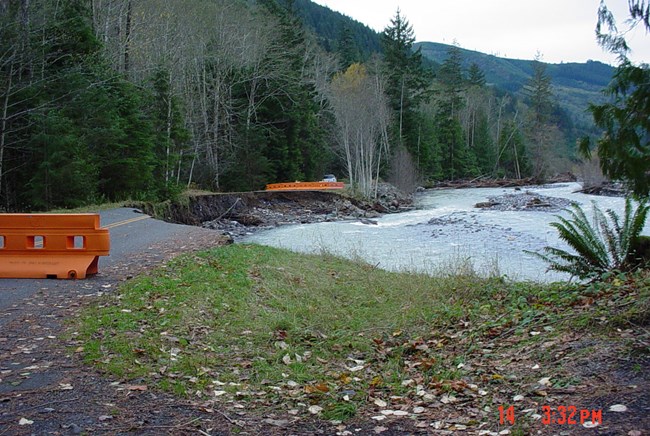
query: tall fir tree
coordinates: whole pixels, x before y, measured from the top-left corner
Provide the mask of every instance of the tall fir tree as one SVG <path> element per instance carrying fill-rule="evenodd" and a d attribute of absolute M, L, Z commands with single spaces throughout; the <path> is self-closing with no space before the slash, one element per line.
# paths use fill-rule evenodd
<path fill-rule="evenodd" d="M 553 95 L 551 87 L 551 79 L 546 70 L 546 65 L 540 61 L 538 56 L 533 62 L 533 75 L 524 88 L 529 108 L 527 124 L 527 134 L 533 165 L 533 176 L 542 180 L 546 175 L 553 146 L 553 137 L 556 130 L 552 124 Z"/>
<path fill-rule="evenodd" d="M 384 30 L 382 34 L 382 41 L 384 65 L 384 74 L 387 84 L 386 90 L 393 114 L 391 137 L 398 146 L 404 146 L 413 156 L 415 161 L 421 165 L 432 166 L 431 158 L 434 154 L 432 150 L 426 149 L 421 139 L 422 130 L 418 114 L 420 104 L 428 100 L 430 96 L 430 87 L 432 80 L 432 73 L 423 67 L 421 49 L 413 50 L 415 39 L 413 28 L 401 14 L 398 8 L 395 16 Z"/>

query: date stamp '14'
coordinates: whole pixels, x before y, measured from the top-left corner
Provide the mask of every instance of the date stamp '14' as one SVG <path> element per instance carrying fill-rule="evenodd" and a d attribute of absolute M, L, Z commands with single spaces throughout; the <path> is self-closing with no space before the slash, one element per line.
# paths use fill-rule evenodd
<path fill-rule="evenodd" d="M 543 405 L 541 408 L 541 421 L 543 425 L 583 425 L 587 424 L 598 425 L 602 424 L 602 409 L 595 410 L 587 409 L 580 409 L 573 405 L 563 405 L 557 406 Z M 508 424 L 515 425 L 515 411 L 514 406 L 504 407 L 502 404 L 499 408 L 500 425 Z"/>

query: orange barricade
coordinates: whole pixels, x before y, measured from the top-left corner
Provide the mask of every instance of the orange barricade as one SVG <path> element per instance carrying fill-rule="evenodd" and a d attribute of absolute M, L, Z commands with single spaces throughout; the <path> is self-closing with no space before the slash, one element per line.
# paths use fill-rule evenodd
<path fill-rule="evenodd" d="M 269 191 L 273 190 L 282 191 L 309 190 L 319 190 L 344 189 L 344 182 L 291 182 L 289 183 L 282 183 L 270 184 L 266 185 L 266 190 Z"/>
<path fill-rule="evenodd" d="M 108 229 L 99 228 L 99 214 L 0 214 L 0 278 L 66 278 L 70 279 L 85 278 L 87 274 L 96 274 L 98 270 L 98 257 L 110 255 L 110 237 Z"/>

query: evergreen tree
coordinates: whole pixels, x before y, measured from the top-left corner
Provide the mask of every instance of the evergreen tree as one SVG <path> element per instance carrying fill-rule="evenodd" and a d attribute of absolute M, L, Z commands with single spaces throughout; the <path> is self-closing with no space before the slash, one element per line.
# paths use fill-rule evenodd
<path fill-rule="evenodd" d="M 611 178 L 623 180 L 628 182 L 634 194 L 640 197 L 648 197 L 650 191 L 650 66 L 646 64 L 634 65 L 627 57 L 630 49 L 625 39 L 625 32 L 619 32 L 613 16 L 602 1 L 598 13 L 599 17 L 596 31 L 599 44 L 609 51 L 618 55 L 619 63 L 613 81 L 605 91 L 612 101 L 602 105 L 591 105 L 590 110 L 597 125 L 605 131 L 597 143 L 597 151 L 603 173 Z M 628 4 L 630 18 L 629 23 L 631 27 L 639 23 L 645 27 L 646 31 L 650 31 L 650 4 L 642 0 L 630 0 Z M 586 157 L 590 157 L 589 139 L 585 138 L 581 144 L 581 150 Z"/>
<path fill-rule="evenodd" d="M 468 73 L 468 82 L 469 86 L 475 86 L 481 88 L 485 86 L 486 82 L 485 75 L 481 68 L 475 63 L 471 63 Z"/>
<path fill-rule="evenodd" d="M 361 61 L 361 55 L 353 37 L 351 29 L 346 25 L 341 28 L 337 45 L 337 52 L 340 57 L 342 70 L 346 69 L 353 64 Z"/>
<path fill-rule="evenodd" d="M 31 34 L 40 44 L 28 44 L 39 49 L 31 53 L 30 68 L 38 68 L 39 80 L 33 80 L 31 71 L 25 78 L 20 94 L 20 104 L 12 107 L 15 132 L 21 132 L 10 139 L 15 143 L 21 143 L 22 147 L 11 147 L 7 157 L 13 168 L 22 168 L 4 179 L 7 183 L 6 199 L 12 208 L 23 209 L 77 206 L 100 197 L 118 199 L 151 193 L 153 188 L 152 165 L 153 133 L 150 122 L 144 110 L 143 92 L 118 76 L 103 63 L 100 52 L 101 45 L 92 31 L 90 13 L 83 0 L 61 0 L 53 10 L 47 3 L 34 5 L 33 11 L 39 11 L 32 24 L 39 30 Z"/>
<path fill-rule="evenodd" d="M 285 9 L 272 0 L 263 0 L 262 3 L 270 14 L 278 23 L 279 38 L 278 42 L 283 51 L 267 54 L 274 57 L 268 61 L 281 71 L 273 81 L 266 83 L 262 92 L 268 95 L 260 106 L 257 113 L 258 127 L 252 127 L 260 131 L 251 136 L 250 125 L 245 126 L 244 147 L 259 146 L 250 142 L 253 137 L 264 137 L 260 153 L 252 153 L 265 159 L 259 165 L 269 168 L 268 178 L 265 182 L 313 179 L 317 177 L 318 160 L 321 155 L 319 151 L 323 146 L 323 136 L 317 121 L 318 107 L 313 99 L 315 91 L 312 84 L 308 83 L 303 76 L 307 42 L 302 25 L 293 13 L 290 1 Z M 258 188 L 263 187 L 259 185 L 248 188 Z"/>
<path fill-rule="evenodd" d="M 520 130 L 514 121 L 511 120 L 506 122 L 498 139 L 498 148 L 499 152 L 498 159 L 497 176 L 502 177 L 515 178 L 519 179 L 527 176 L 531 174 L 531 167 L 529 158 L 526 150 L 524 138 Z"/>
<path fill-rule="evenodd" d="M 529 107 L 527 130 L 528 139 L 531 145 L 532 160 L 534 166 L 533 171 L 533 175 L 538 178 L 544 178 L 548 169 L 548 163 L 553 150 L 553 141 L 556 137 L 556 128 L 552 123 L 553 94 L 551 88 L 551 78 L 547 73 L 545 64 L 536 59 L 533 63 L 533 76 L 524 88 L 524 92 L 527 96 L 527 100 Z"/>
<path fill-rule="evenodd" d="M 151 79 L 153 90 L 151 113 L 152 120 L 154 124 L 156 133 L 155 152 L 156 167 L 155 172 L 155 177 L 159 184 L 167 189 L 178 182 L 176 176 L 178 172 L 186 145 L 190 139 L 190 135 L 185 126 L 178 99 L 173 94 L 171 87 L 171 73 L 168 69 L 159 67 Z"/>
<path fill-rule="evenodd" d="M 453 180 L 459 178 L 474 176 L 478 172 L 474 151 L 468 145 L 461 125 L 459 120 L 460 112 L 464 105 L 464 95 L 467 88 L 462 69 L 462 59 L 460 49 L 456 46 L 451 46 L 446 59 L 438 72 L 438 79 L 441 85 L 441 94 L 438 101 L 437 126 L 437 136 L 443 155 L 443 177 Z"/>
<path fill-rule="evenodd" d="M 421 138 L 422 129 L 419 120 L 418 113 L 420 104 L 426 101 L 430 96 L 431 73 L 424 68 L 420 49 L 413 51 L 413 45 L 415 41 L 414 31 L 409 23 L 398 10 L 388 26 L 384 30 L 382 34 L 382 43 L 384 58 L 384 73 L 387 83 L 386 91 L 393 114 L 393 126 L 391 130 L 391 136 L 398 145 L 404 145 L 413 156 L 416 162 L 429 162 L 433 152 L 425 148 Z"/>

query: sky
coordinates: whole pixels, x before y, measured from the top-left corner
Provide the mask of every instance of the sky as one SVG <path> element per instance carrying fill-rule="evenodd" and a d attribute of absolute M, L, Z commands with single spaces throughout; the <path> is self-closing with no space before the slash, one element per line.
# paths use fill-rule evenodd
<path fill-rule="evenodd" d="M 456 43 L 463 48 L 503 57 L 519 59 L 533 59 L 539 53 L 542 61 L 551 63 L 570 62 L 584 62 L 588 60 L 597 60 L 611 64 L 617 64 L 616 57 L 602 50 L 595 40 L 595 28 L 600 0 L 311 0 L 317 3 L 344 14 L 380 32 L 388 25 L 398 9 L 413 27 L 417 41 L 426 41 L 450 44 Z M 634 63 L 650 63 L 650 35 L 640 26 L 627 34 L 626 38 L 633 51 L 630 57 Z M 606 0 L 607 6 L 614 14 L 619 30 L 626 29 L 625 22 L 628 18 L 627 0 Z"/>

